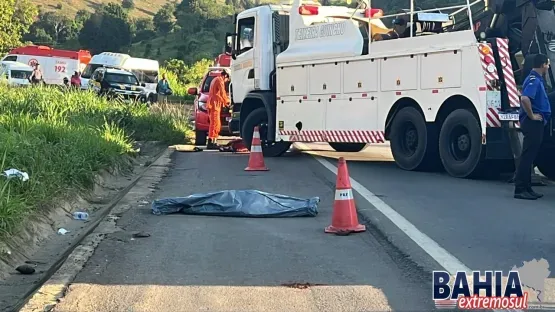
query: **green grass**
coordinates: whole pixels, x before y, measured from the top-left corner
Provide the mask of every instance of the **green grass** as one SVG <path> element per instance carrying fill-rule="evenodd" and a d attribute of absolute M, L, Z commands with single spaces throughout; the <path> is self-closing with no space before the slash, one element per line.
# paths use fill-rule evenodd
<path fill-rule="evenodd" d="M 2 157 L 2 171 L 12 168 L 27 172 L 31 178 L 26 183 L 15 178 L 8 180 L 4 177 L 0 177 L 0 236 L 8 235 L 14 232 L 25 218 L 79 192 L 89 191 L 94 184 L 95 174 L 102 170 L 130 170 L 132 165 L 127 156 L 134 156 L 133 142 L 137 140 L 161 141 L 170 144 L 185 142 L 190 130 L 184 106 L 157 106 L 149 107 L 138 104 L 127 104 L 117 101 L 109 101 L 92 93 L 79 91 L 62 91 L 58 88 L 46 87 L 12 88 L 0 83 L 0 157 Z"/>

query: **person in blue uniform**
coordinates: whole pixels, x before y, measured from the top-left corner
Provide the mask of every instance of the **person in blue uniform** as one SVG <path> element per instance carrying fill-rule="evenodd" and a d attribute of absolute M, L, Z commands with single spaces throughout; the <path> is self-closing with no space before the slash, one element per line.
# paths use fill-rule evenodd
<path fill-rule="evenodd" d="M 514 198 L 520 199 L 535 200 L 544 196 L 533 191 L 531 185 L 531 174 L 532 166 L 542 144 L 544 129 L 551 117 L 551 107 L 545 87 L 544 77 L 549 69 L 550 63 L 548 57 L 542 54 L 536 54 L 533 60 L 533 68 L 522 84 L 523 90 L 521 96 L 520 119 L 520 129 L 524 136 L 522 151 L 519 164 L 516 172 Z"/>

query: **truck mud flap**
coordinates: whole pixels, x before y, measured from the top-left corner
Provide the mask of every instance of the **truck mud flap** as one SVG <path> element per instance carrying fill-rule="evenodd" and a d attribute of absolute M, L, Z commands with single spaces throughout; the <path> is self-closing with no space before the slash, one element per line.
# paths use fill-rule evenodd
<path fill-rule="evenodd" d="M 509 134 L 506 128 L 486 128 L 486 159 L 497 160 L 510 160 L 514 159 L 512 150 L 511 148 Z"/>

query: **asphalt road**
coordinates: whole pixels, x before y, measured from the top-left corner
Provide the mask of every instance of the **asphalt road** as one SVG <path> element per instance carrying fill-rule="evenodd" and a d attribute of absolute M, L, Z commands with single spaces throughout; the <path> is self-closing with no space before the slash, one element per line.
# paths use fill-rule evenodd
<path fill-rule="evenodd" d="M 349 170 L 351 178 L 380 198 L 386 204 L 402 216 L 419 231 L 427 236 L 468 268 L 474 270 L 500 270 L 507 272 L 515 266 L 522 266 L 524 261 L 543 258 L 555 265 L 555 246 L 552 241 L 555 236 L 555 185 L 534 188 L 544 194 L 544 198 L 534 201 L 517 200 L 512 197 L 514 186 L 502 178 L 486 180 L 472 180 L 451 178 L 445 173 L 410 172 L 399 169 L 394 163 L 388 146 L 371 146 L 357 154 L 335 153 L 325 144 L 301 144 L 298 148 L 302 150 L 308 150 L 310 154 L 324 156 L 327 161 L 334 164 L 339 155 L 350 159 Z M 422 249 L 431 249 L 424 245 L 418 246 L 405 235 L 400 235 L 401 230 L 376 211 L 376 223 L 384 222 L 380 230 L 395 240 L 395 244 L 408 254 L 414 255 L 422 261 Z M 555 302 L 555 270 L 552 265 L 550 277 L 546 282 L 544 302 Z M 431 269 L 444 269 L 434 260 L 427 268 Z M 360 193 L 354 197 L 360 202 Z"/>
<path fill-rule="evenodd" d="M 419 229 L 446 249 L 470 268 L 479 270 L 494 269 L 508 270 L 515 265 L 522 265 L 522 261 L 544 258 L 555 265 L 555 246 L 552 239 L 555 235 L 555 186 L 535 187 L 536 191 L 543 193 L 545 197 L 536 201 L 515 200 L 512 196 L 515 187 L 504 180 L 470 180 L 453 178 L 444 173 L 407 172 L 399 169 L 392 160 L 387 146 L 382 147 L 371 147 L 360 153 L 352 155 L 351 160 L 364 159 L 368 161 L 353 161 L 349 163 L 350 176 L 377 195 L 385 202 Z M 325 156 L 329 159 L 338 157 L 327 146 L 320 144 L 311 144 L 310 148 L 318 150 L 317 154 Z"/>
<path fill-rule="evenodd" d="M 254 189 L 299 197 L 320 197 L 319 214 L 314 218 L 256 219 L 176 215 L 152 216 L 149 206 L 135 207 L 124 214 L 117 224 L 125 231 L 111 234 L 104 240 L 71 286 L 66 296 L 54 311 L 282 311 L 428 311 L 432 309 L 430 277 L 370 225 L 367 232 L 344 236 L 325 234 L 323 230 L 331 222 L 335 176 L 310 155 L 292 152 L 281 158 L 265 160 L 270 172 L 244 173 L 248 156 L 205 151 L 201 153 L 174 153 L 173 168 L 159 186 L 156 198 L 171 197 L 229 189 Z M 386 164 L 353 164 L 350 168 L 351 174 L 384 192 L 404 173 Z M 416 194 L 415 189 L 403 193 L 396 184 L 397 192 L 388 195 L 400 209 L 416 212 L 426 206 L 424 214 L 435 212 L 426 203 L 436 190 L 430 189 L 428 194 Z M 320 285 L 304 289 L 289 288 L 286 283 L 308 283 Z M 130 239 L 132 231 L 147 231 L 151 237 Z M 370 203 L 358 200 L 358 210 L 371 210 Z M 456 245 L 469 233 L 463 230 Z M 438 226 L 437 219 L 431 220 L 432 226 Z M 392 174 L 387 177 L 375 173 Z M 429 177 L 430 181 L 443 178 Z"/>

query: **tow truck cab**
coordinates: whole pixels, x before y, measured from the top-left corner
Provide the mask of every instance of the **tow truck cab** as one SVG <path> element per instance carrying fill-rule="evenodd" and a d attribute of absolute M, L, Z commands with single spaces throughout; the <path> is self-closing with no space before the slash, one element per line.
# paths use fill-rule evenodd
<path fill-rule="evenodd" d="M 276 100 L 275 96 L 276 88 L 276 80 L 275 59 L 278 54 L 287 49 L 289 41 L 289 15 L 290 5 L 262 5 L 242 12 L 235 16 L 235 33 L 226 33 L 226 44 L 231 42 L 232 68 L 233 79 L 230 88 L 232 107 L 232 118 L 229 124 L 230 130 L 233 134 L 239 134 L 248 141 L 248 131 L 244 132 L 245 118 L 255 111 L 257 115 L 266 114 L 268 123 L 260 127 L 261 134 L 270 141 L 275 140 L 275 132 L 268 129 L 275 129 Z"/>

